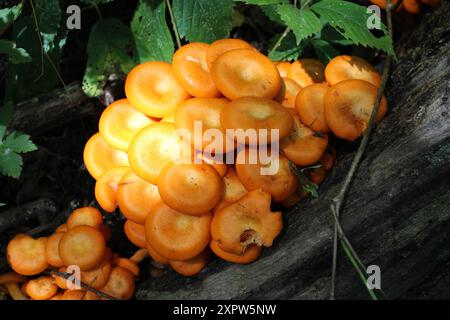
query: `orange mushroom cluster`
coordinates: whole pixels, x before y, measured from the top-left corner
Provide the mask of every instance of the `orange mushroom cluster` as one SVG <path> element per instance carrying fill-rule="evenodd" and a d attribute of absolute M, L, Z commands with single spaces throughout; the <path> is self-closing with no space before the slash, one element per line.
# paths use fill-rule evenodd
<path fill-rule="evenodd" d="M 190 276 L 197 274 L 205 267 L 212 252 L 220 258 L 233 263 L 250 263 L 258 258 L 263 247 L 270 247 L 282 228 L 281 212 L 272 212 L 273 202 L 286 206 L 292 206 L 307 195 L 304 187 L 306 183 L 320 184 L 333 165 L 336 154 L 328 142 L 328 134 L 352 141 L 361 136 L 367 127 L 381 78 L 379 73 L 365 60 L 351 56 L 337 56 L 326 67 L 316 59 L 304 59 L 293 62 L 273 62 L 245 41 L 237 39 L 222 39 L 211 44 L 191 43 L 180 48 L 174 55 L 172 64 L 161 62 L 149 62 L 138 65 L 128 75 L 125 86 L 126 98 L 112 103 L 101 115 L 98 132 L 87 142 L 84 152 L 85 167 L 96 181 L 95 196 L 100 206 L 107 212 L 114 212 L 118 207 L 126 219 L 124 231 L 129 240 L 138 247 L 145 249 L 154 261 L 170 266 L 181 275 Z M 384 97 L 376 120 L 383 117 L 388 107 Z M 255 129 L 259 134 L 255 139 L 237 134 Z M 268 175 L 263 173 L 275 160 L 278 164 L 277 170 Z M 299 172 L 304 173 L 304 179 L 298 179 Z M 265 149 L 265 156 L 258 152 Z"/>
<path fill-rule="evenodd" d="M 415 15 L 420 13 L 420 10 L 422 5 L 431 6 L 433 7 L 438 5 L 440 1 L 441 0 L 403 0 L 401 4 L 398 7 L 398 11 L 403 9 L 409 13 Z M 370 0 L 372 3 L 378 6 L 383 9 L 385 9 L 387 5 L 387 0 Z M 392 4 L 395 5 L 397 4 L 398 0 L 391 0 Z"/>
<path fill-rule="evenodd" d="M 109 228 L 103 221 L 103 217 L 99 210 L 93 207 L 83 207 L 72 212 L 66 223 L 58 227 L 51 236 L 35 239 L 25 234 L 19 234 L 9 241 L 7 248 L 7 260 L 13 271 L 0 276 L 0 285 L 5 287 L 13 299 L 20 300 L 97 300 L 109 296 L 118 299 L 129 299 L 134 295 L 135 277 L 139 275 L 139 264 L 147 255 L 147 250 L 139 250 L 129 259 L 121 257 L 110 250 L 106 245 L 111 235 Z M 105 297 L 78 285 L 82 283 L 105 294 Z M 63 277 L 61 273 L 70 273 L 70 271 L 79 271 L 70 277 Z M 52 270 L 59 271 L 56 275 L 50 272 L 46 275 L 41 273 Z"/>

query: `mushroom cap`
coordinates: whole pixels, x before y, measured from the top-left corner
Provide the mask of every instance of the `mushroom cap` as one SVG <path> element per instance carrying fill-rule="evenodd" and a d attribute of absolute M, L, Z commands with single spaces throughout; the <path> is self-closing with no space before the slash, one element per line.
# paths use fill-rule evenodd
<path fill-rule="evenodd" d="M 112 269 L 112 252 L 110 248 L 106 248 L 103 257 L 99 263 L 92 269 L 87 271 L 81 271 L 81 281 L 86 284 L 96 289 L 101 289 L 107 282 L 110 276 Z"/>
<path fill-rule="evenodd" d="M 129 151 L 129 159 L 132 170 L 141 178 L 151 183 L 156 184 L 159 175 L 164 167 L 171 161 L 178 158 L 184 154 L 183 148 L 185 145 L 178 134 L 174 125 L 170 123 L 154 123 L 141 130 L 133 139 L 130 144 Z"/>
<path fill-rule="evenodd" d="M 169 264 L 178 274 L 189 277 L 189 276 L 193 276 L 199 273 L 204 269 L 208 262 L 211 256 L 211 252 L 208 247 L 202 252 L 198 255 L 188 260 L 182 261 L 175 261 L 173 260 L 169 261 Z"/>
<path fill-rule="evenodd" d="M 215 169 L 211 166 L 205 163 L 197 164 L 181 164 L 169 163 L 162 171 L 158 179 L 158 189 L 161 197 L 164 202 L 173 209 L 188 214 L 197 215 L 208 214 L 220 200 L 223 190 L 223 183 L 221 178 Z"/>
<path fill-rule="evenodd" d="M 117 266 L 112 269 L 111 274 L 107 283 L 101 290 L 101 291 L 121 300 L 127 300 L 131 299 L 134 294 L 135 290 L 135 286 L 134 277 L 129 271 L 121 267 Z"/>
<path fill-rule="evenodd" d="M 225 201 L 227 203 L 232 203 L 238 200 L 248 192 L 247 188 L 243 184 L 236 173 L 235 169 L 230 168 L 227 173 L 223 178 L 224 184 L 224 191 L 222 197 L 222 201 Z M 216 207 L 214 210 L 217 210 L 217 205 Z"/>
<path fill-rule="evenodd" d="M 57 292 L 58 288 L 53 277 L 51 276 L 43 276 L 38 278 L 30 280 L 26 285 L 25 289 L 27 294 L 31 299 L 36 300 L 47 300 L 53 297 Z"/>
<path fill-rule="evenodd" d="M 99 121 L 99 132 L 107 143 L 114 148 L 122 151 L 127 152 L 131 140 L 136 133 L 143 128 L 156 121 L 147 116 L 132 106 L 127 99 L 123 99 L 115 101 L 111 104 L 103 111 Z"/>
<path fill-rule="evenodd" d="M 65 266 L 76 265 L 83 271 L 91 270 L 97 266 L 104 256 L 106 247 L 104 237 L 100 231 L 90 226 L 78 226 L 67 231 L 60 240 L 59 251 L 60 256 Z"/>
<path fill-rule="evenodd" d="M 281 77 L 284 78 L 288 76 L 289 69 L 291 68 L 291 63 L 287 61 L 274 61 L 274 63 L 278 70 Z"/>
<path fill-rule="evenodd" d="M 178 81 L 172 67 L 169 63 L 161 62 L 147 62 L 137 66 L 131 70 L 126 79 L 125 88 L 126 95 L 131 105 L 148 116 L 161 118 L 173 112 L 177 105 L 189 97 L 189 95 Z"/>
<path fill-rule="evenodd" d="M 41 238 L 35 239 L 25 234 L 18 234 L 8 243 L 7 250 L 7 260 L 12 269 L 19 274 L 29 276 L 36 275 L 46 270 L 48 266 L 45 253 L 46 249 L 47 238 Z"/>
<path fill-rule="evenodd" d="M 124 230 L 125 234 L 130 241 L 132 243 L 137 246 L 141 248 L 146 248 L 147 246 L 145 235 L 145 229 L 143 225 L 134 222 L 130 220 L 127 220 L 124 225 Z"/>
<path fill-rule="evenodd" d="M 224 39 L 220 39 L 213 42 L 209 47 L 207 51 L 206 59 L 208 68 L 211 68 L 215 60 L 220 56 L 226 52 L 237 49 L 252 49 L 256 50 L 252 45 L 245 41 L 240 39 L 230 38 L 226 38 Z"/>
<path fill-rule="evenodd" d="M 301 89 L 295 99 L 295 109 L 299 117 L 300 121 L 312 130 L 324 133 L 329 133 L 330 131 L 326 123 L 324 112 L 324 97 L 326 93 L 330 87 L 325 83 L 321 83 L 319 84 L 314 84 Z"/>
<path fill-rule="evenodd" d="M 153 249 L 166 258 L 179 261 L 191 259 L 203 251 L 209 243 L 210 239 L 210 232 L 211 214 L 207 213 L 200 216 L 189 215 L 176 211 L 163 203 L 154 207 L 148 216 L 145 225 L 146 239 Z"/>
<path fill-rule="evenodd" d="M 150 256 L 155 262 L 165 265 L 169 263 L 169 259 L 163 256 L 153 248 L 151 244 L 148 241 L 147 244 L 147 249 Z"/>
<path fill-rule="evenodd" d="M 296 98 L 298 94 L 302 89 L 303 88 L 299 85 L 293 80 L 289 78 L 283 76 L 282 81 L 282 87 L 279 93 L 275 98 L 275 100 L 282 104 L 284 107 L 293 109 L 294 107 L 295 109 L 295 104 Z"/>
<path fill-rule="evenodd" d="M 281 79 L 278 70 L 273 62 L 265 56 L 257 51 L 252 49 L 237 49 L 226 52 L 218 57 L 214 62 L 211 69 L 211 73 L 214 81 L 217 87 L 224 96 L 231 100 L 247 96 L 254 96 L 272 99 L 277 95 L 281 88 Z"/>
<path fill-rule="evenodd" d="M 262 249 L 259 245 L 249 245 L 246 249 L 244 253 L 240 255 L 227 252 L 220 248 L 220 246 L 216 240 L 212 240 L 210 244 L 211 249 L 215 255 L 224 260 L 232 263 L 241 264 L 247 264 L 253 262 L 258 259 L 261 253 Z"/>
<path fill-rule="evenodd" d="M 247 247 L 253 244 L 269 247 L 271 246 L 276 236 L 281 232 L 283 224 L 282 219 L 281 212 L 272 212 L 270 208 L 271 198 L 269 194 L 260 189 L 251 191 L 234 203 L 219 210 L 214 216 L 211 225 L 211 231 L 212 239 L 217 242 L 222 250 L 238 255 L 245 253 Z"/>
<path fill-rule="evenodd" d="M 135 262 L 131 260 L 126 258 L 121 257 L 119 258 L 114 259 L 113 264 L 114 266 L 118 266 L 123 268 L 127 270 L 135 276 L 138 277 L 140 272 L 140 270 L 139 266 Z"/>
<path fill-rule="evenodd" d="M 193 98 L 185 101 L 178 106 L 175 118 L 175 125 L 177 129 L 187 130 L 191 135 L 187 137 L 183 137 L 185 142 L 194 148 L 200 150 L 205 150 L 209 145 L 209 152 L 225 153 L 234 149 L 234 144 L 232 140 L 227 137 L 222 129 L 221 122 L 221 112 L 229 107 L 229 101 L 222 98 Z M 221 134 L 222 142 L 220 150 L 215 149 L 211 150 L 211 145 L 216 137 L 209 138 L 205 138 L 204 133 L 213 128 L 219 134 Z M 197 136 L 196 131 L 196 126 L 200 123 L 201 125 L 200 137 Z"/>
<path fill-rule="evenodd" d="M 287 108 L 275 101 L 266 98 L 250 97 L 244 97 L 235 100 L 230 103 L 228 108 L 224 109 L 221 114 L 221 123 L 224 130 L 230 129 L 235 130 L 236 136 L 239 129 L 246 131 L 249 130 L 256 130 L 257 144 L 271 143 L 274 138 L 271 131 L 276 129 L 280 140 L 287 136 L 292 128 L 294 123 L 291 115 Z M 246 145 L 256 143 L 250 139 L 246 135 L 245 140 Z M 267 130 L 265 134 L 262 130 Z M 237 136 L 237 140 L 242 143 Z"/>
<path fill-rule="evenodd" d="M 142 179 L 131 170 L 129 170 L 121 179 L 118 185 L 117 194 L 116 193 L 118 205 L 123 215 L 128 219 L 138 224 L 144 224 L 146 218 L 151 208 L 162 201 L 158 191 L 158 187 L 156 185 Z"/>
<path fill-rule="evenodd" d="M 325 118 L 328 126 L 334 134 L 338 137 L 346 140 L 353 141 L 363 134 L 368 126 L 371 114 L 375 104 L 378 88 L 370 83 L 362 80 L 346 80 L 336 84 L 329 89 L 324 98 L 325 110 Z M 387 111 L 387 100 L 383 95 L 375 121 L 378 122 L 383 118 Z"/>
<path fill-rule="evenodd" d="M 314 164 L 320 160 L 328 145 L 328 135 L 316 132 L 309 128 L 300 121 L 298 116 L 293 115 L 294 123 L 294 128 L 290 133 L 280 144 L 280 148 L 284 156 L 299 166 L 309 166 Z"/>
<path fill-rule="evenodd" d="M 324 70 L 325 69 L 323 65 L 319 60 L 315 59 L 301 59 L 292 63 L 288 71 L 287 77 L 293 80 L 302 87 L 302 88 L 315 83 L 320 83 L 325 81 Z"/>
<path fill-rule="evenodd" d="M 172 60 L 172 64 L 176 77 L 179 82 L 189 94 L 195 97 L 212 98 L 221 96 L 211 76 L 207 62 L 207 52 L 210 45 L 205 43 L 194 42 L 185 45 L 178 49 L 175 53 Z"/>
<path fill-rule="evenodd" d="M 353 79 L 364 80 L 374 85 L 375 86 L 379 86 L 381 82 L 381 76 L 378 72 L 370 63 L 363 59 L 359 57 L 355 56 L 344 55 L 340 55 L 332 59 L 328 64 L 325 69 L 325 77 L 329 85 L 332 86 L 342 81 L 347 80 Z"/>
<path fill-rule="evenodd" d="M 104 210 L 108 212 L 114 212 L 117 207 L 118 203 L 117 198 L 117 192 L 119 183 L 122 178 L 125 174 L 129 172 L 130 168 L 128 167 L 116 167 L 109 170 L 102 174 L 96 182 L 95 187 L 95 197 L 98 203 L 102 208 Z"/>
<path fill-rule="evenodd" d="M 101 137 L 100 133 L 96 133 L 89 139 L 85 146 L 83 154 L 84 162 L 87 170 L 96 181 L 103 173 L 112 168 L 118 166 L 129 166 L 127 153 L 113 148 Z"/>
<path fill-rule="evenodd" d="M 62 267 L 64 264 L 59 254 L 59 245 L 60 241 L 64 234 L 63 232 L 57 232 L 52 235 L 48 237 L 48 239 L 46 243 L 45 254 L 46 259 L 49 265 L 58 268 Z"/>
<path fill-rule="evenodd" d="M 254 190 L 261 189 L 271 195 L 274 201 L 281 202 L 295 192 L 298 185 L 298 179 L 291 170 L 289 162 L 287 158 L 280 154 L 275 155 L 268 151 L 267 155 L 267 159 L 261 159 L 259 151 L 254 163 L 252 160 L 250 154 L 258 151 L 253 148 L 241 149 L 237 156 L 236 165 L 236 172 L 239 179 L 247 190 Z M 277 172 L 268 172 L 268 174 L 263 173 L 263 168 L 273 167 Z"/>
<path fill-rule="evenodd" d="M 77 226 L 82 225 L 87 225 L 97 229 L 100 229 L 103 224 L 103 216 L 97 208 L 93 207 L 83 207 L 76 209 L 72 212 L 68 218 L 66 223 L 69 230 Z"/>

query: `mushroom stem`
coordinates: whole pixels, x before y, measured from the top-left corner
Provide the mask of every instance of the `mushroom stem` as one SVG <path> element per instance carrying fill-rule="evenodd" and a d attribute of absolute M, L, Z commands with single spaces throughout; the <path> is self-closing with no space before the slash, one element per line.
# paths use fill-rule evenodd
<path fill-rule="evenodd" d="M 139 263 L 146 258 L 149 254 L 147 249 L 138 249 L 129 259 L 137 264 Z"/>
<path fill-rule="evenodd" d="M 14 282 L 18 283 L 22 283 L 27 281 L 27 278 L 14 272 L 10 272 L 0 275 L 0 285 L 2 285 L 8 283 Z"/>
<path fill-rule="evenodd" d="M 15 300 L 28 300 L 28 298 L 24 295 L 19 286 L 17 282 L 7 282 L 9 283 L 5 283 L 4 285 L 8 291 L 10 296 Z"/>

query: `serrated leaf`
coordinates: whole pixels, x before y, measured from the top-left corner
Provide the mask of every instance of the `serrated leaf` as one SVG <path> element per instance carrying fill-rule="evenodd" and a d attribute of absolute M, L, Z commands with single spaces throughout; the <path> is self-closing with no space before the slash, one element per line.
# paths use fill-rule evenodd
<path fill-rule="evenodd" d="M 4 148 L 0 147 L 0 173 L 6 176 L 16 178 L 20 177 L 22 169 L 23 162 L 22 157 L 8 148 Z"/>
<path fill-rule="evenodd" d="M 298 44 L 304 39 L 305 39 L 320 31 L 322 29 L 322 25 L 318 17 L 311 11 L 307 9 L 299 9 L 292 5 L 288 4 L 284 4 L 277 7 L 277 11 L 281 18 L 285 23 L 294 33 Z"/>
<path fill-rule="evenodd" d="M 11 25 L 11 23 L 15 21 L 19 16 L 22 12 L 23 4 L 21 1 L 20 3 L 14 6 L 13 7 L 0 9 L 0 32 L 2 32 Z"/>
<path fill-rule="evenodd" d="M 275 51 L 271 51 L 269 55 L 269 59 L 273 61 L 278 61 L 297 60 L 300 55 L 302 51 L 302 46 L 296 44 L 296 40 L 294 35 L 291 31 L 282 41 L 279 47 Z M 281 34 L 279 34 L 272 39 L 269 44 L 270 47 L 273 47 L 277 40 L 280 38 Z"/>
<path fill-rule="evenodd" d="M 334 28 L 346 38 L 352 40 L 354 44 L 380 49 L 389 54 L 394 54 L 392 39 L 388 34 L 386 26 L 380 21 L 382 28 L 383 36 L 379 38 L 375 37 L 370 31 L 367 26 L 367 21 L 371 15 L 367 12 L 367 8 L 347 1 L 323 0 L 311 6 L 311 9 L 323 18 Z"/>
<path fill-rule="evenodd" d="M 327 41 L 320 39 L 312 39 L 311 43 L 315 51 L 317 56 L 322 63 L 327 64 L 332 59 L 340 54 L 340 53 L 337 49 L 332 46 L 332 44 Z"/>
<path fill-rule="evenodd" d="M 131 28 L 134 37 L 138 59 L 140 63 L 148 61 L 160 61 L 171 62 L 174 51 L 174 46 L 172 37 L 166 21 L 166 6 L 164 0 L 141 0 L 137 8 L 131 23 Z"/>
<path fill-rule="evenodd" d="M 30 140 L 30 136 L 26 134 L 20 134 L 16 132 L 11 132 L 4 140 L 3 145 L 16 153 L 26 153 L 31 152 L 37 150 L 37 146 Z"/>
<path fill-rule="evenodd" d="M 319 38 L 321 39 L 337 45 L 341 45 L 345 46 L 352 45 L 353 43 L 354 42 L 350 40 L 343 37 L 341 33 L 340 33 L 335 29 L 327 25 L 321 30 Z M 327 23 L 324 18 L 323 20 L 323 24 Z"/>
<path fill-rule="evenodd" d="M 90 34 L 87 47 L 88 60 L 83 82 L 83 89 L 86 94 L 91 97 L 96 97 L 101 93 L 102 85 L 106 78 L 106 75 L 119 72 L 128 73 L 134 67 L 136 63 L 132 55 L 134 48 L 134 40 L 130 28 L 124 25 L 119 19 L 113 18 L 107 18 L 97 22 L 93 27 Z"/>
<path fill-rule="evenodd" d="M 234 3 L 233 0 L 173 0 L 173 10 L 177 27 L 181 37 L 191 42 L 206 42 L 210 43 L 218 39 L 228 37 L 231 30 L 231 23 Z"/>
<path fill-rule="evenodd" d="M 17 48 L 15 42 L 7 40 L 1 39 L 0 40 L 0 54 L 5 54 L 9 56 L 9 61 L 14 64 L 17 64 L 29 62 L 32 60 L 30 55 L 29 54 L 25 49 L 21 48 Z"/>
<path fill-rule="evenodd" d="M 284 25 L 284 22 L 277 11 L 278 5 L 262 5 L 264 6 L 260 6 L 260 7 L 263 12 L 269 19 L 270 20 L 281 25 Z"/>

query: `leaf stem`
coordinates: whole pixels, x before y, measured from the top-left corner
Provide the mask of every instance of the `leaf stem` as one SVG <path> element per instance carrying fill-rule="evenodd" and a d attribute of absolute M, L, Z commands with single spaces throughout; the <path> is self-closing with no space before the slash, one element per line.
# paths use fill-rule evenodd
<path fill-rule="evenodd" d="M 173 30 L 175 35 L 177 46 L 179 49 L 182 45 L 181 44 L 181 40 L 179 35 L 178 30 L 174 16 L 171 3 L 170 4 L 170 0 L 166 0 L 166 2 L 170 17 L 172 25 Z"/>
<path fill-rule="evenodd" d="M 341 236 L 341 238 L 346 238 L 339 221 L 341 214 L 341 208 L 345 200 L 348 191 L 366 149 L 371 134 L 374 127 L 374 121 L 378 112 L 385 87 L 389 77 L 389 72 L 392 59 L 391 55 L 388 55 L 385 62 L 381 83 L 378 89 L 375 105 L 372 111 L 368 126 L 353 161 L 340 190 L 337 196 L 333 198 L 330 207 L 331 211 L 335 218 L 333 242 L 333 249 L 332 266 L 330 292 L 330 299 L 334 301 L 335 297 L 336 271 L 337 265 L 338 236 L 338 232 Z M 392 18 L 391 13 L 392 7 L 391 0 L 388 0 L 386 8 L 388 29 L 391 37 L 393 33 Z M 347 246 L 353 253 L 353 257 L 361 266 L 363 265 L 353 249 L 349 241 L 347 241 Z"/>

